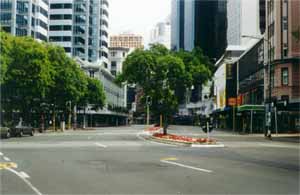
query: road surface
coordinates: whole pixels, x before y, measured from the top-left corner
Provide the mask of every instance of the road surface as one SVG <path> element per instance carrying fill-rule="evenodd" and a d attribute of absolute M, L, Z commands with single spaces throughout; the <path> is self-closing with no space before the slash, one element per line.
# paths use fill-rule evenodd
<path fill-rule="evenodd" d="M 1 141 L 0 166 L 0 194 L 132 194 L 299 194 L 299 143 L 290 143 L 265 140 L 261 137 L 243 135 L 243 136 L 225 132 L 213 132 L 211 136 L 226 145 L 224 148 L 193 148 L 161 144 L 144 140 L 140 133 L 146 127 L 140 126 L 132 126 L 130 127 L 99 128 L 93 131 L 67 131 L 63 133 L 57 133 L 37 134 L 33 137 L 13 138 Z M 197 127 L 172 126 L 170 133 L 198 136 L 206 136 Z"/>

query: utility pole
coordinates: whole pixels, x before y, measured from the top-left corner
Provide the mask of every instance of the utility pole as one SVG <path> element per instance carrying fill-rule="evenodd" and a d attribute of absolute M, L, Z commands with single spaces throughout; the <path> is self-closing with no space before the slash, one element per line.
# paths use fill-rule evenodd
<path fill-rule="evenodd" d="M 147 112 L 147 121 L 146 119 L 147 126 L 149 126 L 150 116 L 150 111 L 149 107 L 151 104 L 151 97 L 149 96 L 146 97 Z"/>

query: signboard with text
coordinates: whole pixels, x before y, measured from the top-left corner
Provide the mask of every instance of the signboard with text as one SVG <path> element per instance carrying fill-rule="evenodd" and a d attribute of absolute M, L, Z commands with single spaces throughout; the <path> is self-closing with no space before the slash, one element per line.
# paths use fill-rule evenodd
<path fill-rule="evenodd" d="M 236 98 L 229 98 L 228 101 L 228 105 L 231 106 L 236 106 L 237 103 Z"/>

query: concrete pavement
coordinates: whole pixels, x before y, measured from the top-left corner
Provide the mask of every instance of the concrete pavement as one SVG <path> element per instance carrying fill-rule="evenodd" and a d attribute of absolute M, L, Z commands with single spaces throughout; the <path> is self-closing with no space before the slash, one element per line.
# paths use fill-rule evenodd
<path fill-rule="evenodd" d="M 134 126 L 130 127 L 100 128 L 94 131 L 68 131 L 61 133 L 39 134 L 33 137 L 13 138 L 1 141 L 0 163 L 11 162 L 17 164 L 17 168 L 10 168 L 15 171 L 0 169 L 1 183 L 0 194 L 145 194 L 299 194 L 299 145 L 295 143 L 277 142 L 256 138 L 233 135 L 223 132 L 213 132 L 212 136 L 223 142 L 227 146 L 223 148 L 190 148 L 150 142 L 142 139 L 138 134 L 145 128 L 141 126 Z M 186 127 L 170 126 L 170 133 L 203 136 L 202 132 L 197 127 Z"/>

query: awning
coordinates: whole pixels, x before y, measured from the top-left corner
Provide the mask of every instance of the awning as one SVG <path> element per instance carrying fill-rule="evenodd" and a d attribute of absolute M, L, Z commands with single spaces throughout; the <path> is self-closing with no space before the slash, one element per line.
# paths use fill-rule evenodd
<path fill-rule="evenodd" d="M 252 111 L 264 112 L 265 110 L 265 106 L 263 105 L 243 105 L 238 107 L 238 112 L 249 111 L 253 110 Z"/>

